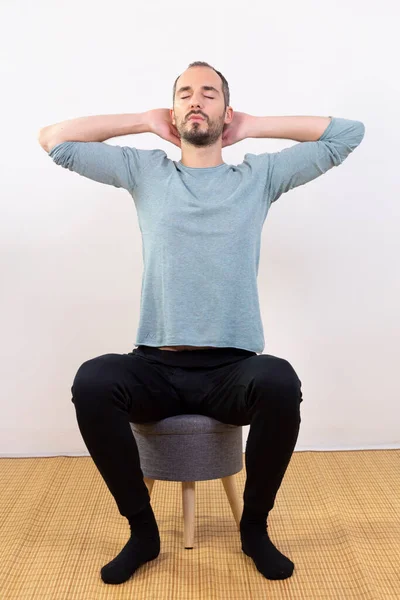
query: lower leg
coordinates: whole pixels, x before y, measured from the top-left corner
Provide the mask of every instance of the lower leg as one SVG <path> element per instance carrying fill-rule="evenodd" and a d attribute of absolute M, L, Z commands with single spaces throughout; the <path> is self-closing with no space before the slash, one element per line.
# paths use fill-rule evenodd
<path fill-rule="evenodd" d="M 137 445 L 131 429 L 127 413 L 120 407 L 122 400 L 117 389 L 107 391 L 98 387 L 93 398 L 94 391 L 77 385 L 73 390 L 73 396 L 79 428 L 89 452 L 94 462 L 116 502 L 120 513 L 128 519 L 131 531 L 130 539 L 119 554 L 109 563 L 101 569 L 101 578 L 106 583 L 119 584 L 129 579 L 140 565 L 157 557 L 160 551 L 160 540 L 158 528 L 150 502 L 150 497 L 143 477 Z M 88 394 L 92 394 L 89 400 Z"/>
<path fill-rule="evenodd" d="M 137 444 L 130 425 L 128 413 L 123 407 L 124 400 L 120 397 L 121 393 L 117 388 L 105 389 L 100 386 L 79 384 L 72 387 L 73 397 L 79 429 L 89 453 L 108 488 L 115 500 L 120 514 L 126 517 L 139 511 L 149 504 L 150 498 L 147 487 L 144 481 Z"/>
<path fill-rule="evenodd" d="M 295 565 L 277 549 L 269 538 L 267 531 L 267 518 L 274 505 L 275 499 L 294 450 L 298 435 L 301 420 L 300 415 L 298 389 L 294 387 L 286 390 L 286 395 L 274 399 L 270 397 L 268 401 L 255 401 L 245 455 L 247 476 L 244 494 L 244 508 L 240 526 L 242 550 L 253 559 L 258 570 L 268 579 L 283 579 L 291 576 Z"/>
<path fill-rule="evenodd" d="M 143 510 L 128 518 L 131 531 L 131 537 L 118 555 L 101 569 L 101 578 L 105 583 L 118 584 L 127 581 L 141 565 L 158 557 L 160 550 L 160 538 L 157 523 L 150 503 Z"/>

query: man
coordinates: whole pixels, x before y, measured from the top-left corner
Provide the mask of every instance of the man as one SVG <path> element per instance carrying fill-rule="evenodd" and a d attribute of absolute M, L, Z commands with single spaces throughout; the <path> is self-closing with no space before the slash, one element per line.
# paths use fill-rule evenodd
<path fill-rule="evenodd" d="M 143 242 L 144 258 L 140 317 L 135 350 L 127 354 L 108 354 L 86 361 L 77 372 L 71 390 L 80 430 L 87 448 L 117 504 L 120 513 L 128 519 L 132 535 L 118 556 L 100 570 L 103 581 L 116 584 L 128 580 L 140 565 L 160 555 L 159 533 L 140 465 L 137 447 L 129 423 L 152 421 L 183 413 L 205 414 L 223 422 L 250 426 L 246 449 L 246 480 L 240 532 L 242 550 L 253 560 L 257 569 L 269 580 L 291 577 L 295 564 L 275 547 L 267 533 L 267 520 L 297 441 L 300 423 L 301 381 L 287 360 L 263 353 L 264 339 L 258 300 L 257 279 L 262 227 L 271 204 L 290 189 L 304 184 L 343 162 L 364 138 L 364 125 L 360 121 L 326 117 L 257 117 L 233 111 L 229 103 L 229 86 L 223 74 L 201 61 L 192 64 L 174 83 L 173 109 L 155 109 L 141 114 L 109 115 L 78 118 L 41 129 L 39 142 L 57 164 L 96 181 L 128 190 L 136 205 Z M 290 139 L 301 142 L 278 153 L 246 154 L 240 165 L 224 164 L 221 149 L 248 137 L 269 137 Z M 152 132 L 182 148 L 180 161 L 171 161 L 164 151 L 107 145 L 103 141 L 119 135 Z"/>

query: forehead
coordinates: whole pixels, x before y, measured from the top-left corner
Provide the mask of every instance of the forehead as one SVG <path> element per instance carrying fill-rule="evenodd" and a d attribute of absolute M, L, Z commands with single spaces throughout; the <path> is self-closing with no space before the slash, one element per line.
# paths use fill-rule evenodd
<path fill-rule="evenodd" d="M 201 88 L 204 91 L 210 91 L 216 94 L 220 94 L 220 91 L 218 90 L 213 86 L 206 85 L 202 85 Z M 190 91 L 193 89 L 192 86 L 186 85 L 182 86 L 181 85 L 175 94 L 179 94 L 183 92 Z"/>
<path fill-rule="evenodd" d="M 206 68 L 205 69 L 199 68 L 192 68 L 182 74 L 179 78 L 176 85 L 176 95 L 183 91 L 187 91 L 199 87 L 206 91 L 211 91 L 217 94 L 220 94 L 222 82 L 217 73 L 210 69 Z"/>

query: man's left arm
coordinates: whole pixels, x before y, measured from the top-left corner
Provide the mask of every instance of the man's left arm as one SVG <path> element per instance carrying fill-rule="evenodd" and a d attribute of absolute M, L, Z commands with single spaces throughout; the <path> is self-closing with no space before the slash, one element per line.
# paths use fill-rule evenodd
<path fill-rule="evenodd" d="M 300 142 L 317 141 L 322 135 L 327 128 L 331 121 L 332 117 L 306 116 L 273 116 L 259 117 L 250 115 L 246 115 L 246 138 L 271 138 L 288 139 Z"/>
<path fill-rule="evenodd" d="M 290 139 L 301 142 L 290 147 L 274 153 L 267 153 L 256 155 L 261 169 L 265 169 L 266 181 L 266 191 L 271 203 L 278 199 L 280 195 L 295 187 L 302 185 L 316 178 L 335 166 L 339 166 L 347 157 L 361 142 L 365 133 L 365 125 L 360 121 L 331 117 L 286 116 L 282 117 L 254 117 L 246 115 L 246 137 L 266 137 Z"/>

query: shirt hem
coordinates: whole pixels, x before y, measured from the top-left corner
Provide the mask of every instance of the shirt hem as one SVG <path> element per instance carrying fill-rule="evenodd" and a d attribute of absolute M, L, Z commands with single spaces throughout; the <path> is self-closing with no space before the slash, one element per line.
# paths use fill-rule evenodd
<path fill-rule="evenodd" d="M 176 342 L 172 341 L 158 343 L 149 341 L 141 341 L 137 340 L 135 343 L 135 346 L 144 345 L 157 348 L 161 347 L 182 346 L 213 346 L 217 348 L 232 348 L 249 351 L 249 352 L 262 353 L 262 350 L 235 345 L 232 345 L 232 343 L 226 342 L 207 342 L 203 343 L 193 342 L 184 342 L 180 341 Z"/>

